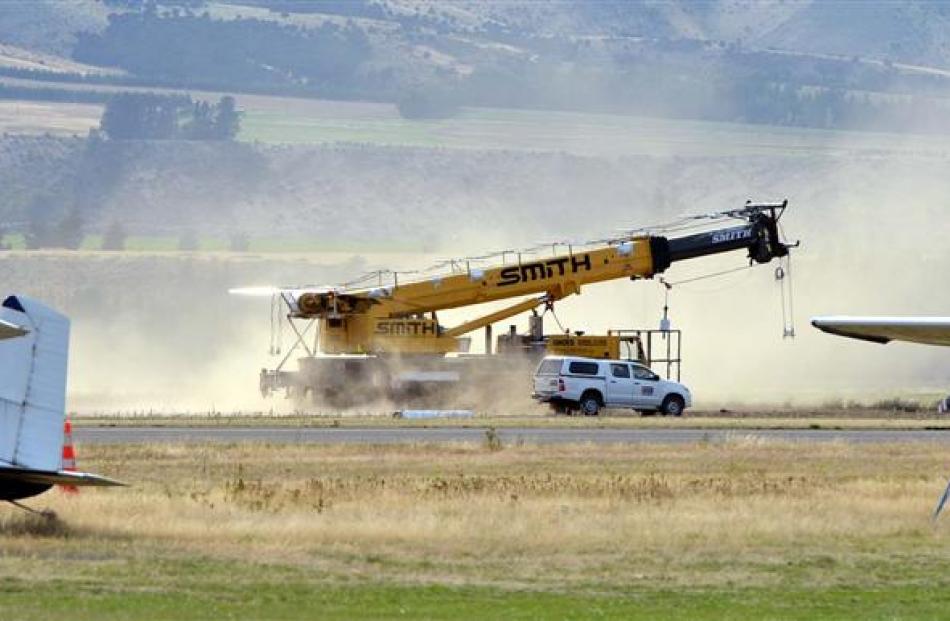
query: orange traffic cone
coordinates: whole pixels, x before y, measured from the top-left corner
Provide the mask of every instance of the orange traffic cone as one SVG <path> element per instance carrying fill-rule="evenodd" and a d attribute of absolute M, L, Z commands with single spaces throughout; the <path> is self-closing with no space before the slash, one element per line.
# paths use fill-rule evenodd
<path fill-rule="evenodd" d="M 62 470 L 72 472 L 77 470 L 76 465 L 75 450 L 73 445 L 71 421 L 67 416 L 64 426 L 64 440 L 62 456 Z M 59 486 L 64 493 L 73 494 L 78 494 L 78 487 L 64 484 Z"/>

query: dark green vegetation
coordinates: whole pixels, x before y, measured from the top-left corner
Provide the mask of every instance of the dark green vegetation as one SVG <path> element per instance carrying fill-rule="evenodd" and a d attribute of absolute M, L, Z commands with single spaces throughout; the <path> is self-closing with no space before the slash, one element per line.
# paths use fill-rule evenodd
<path fill-rule="evenodd" d="M 224 95 L 215 105 L 202 101 L 192 101 L 190 97 L 178 96 L 159 96 L 137 93 L 120 93 L 108 99 L 100 124 L 100 131 L 108 138 L 114 140 L 140 139 L 145 140 L 164 140 L 177 138 L 191 140 L 230 140 L 236 137 L 240 129 L 240 115 L 237 110 L 235 98 Z"/>
<path fill-rule="evenodd" d="M 324 582 L 318 572 L 250 563 L 176 560 L 152 562 L 141 560 L 128 563 L 102 563 L 92 569 L 82 568 L 82 577 L 48 580 L 8 577 L 0 580 L 0 614 L 25 621 L 67 618 L 75 621 L 144 618 L 157 620 L 238 618 L 243 619 L 352 619 L 356 618 L 495 619 L 767 619 L 940 619 L 950 604 L 949 584 L 943 576 L 950 566 L 934 567 L 934 580 L 897 586 L 781 588 L 665 589 L 661 584 L 637 584 L 624 589 L 607 588 L 536 590 L 481 587 Z M 76 561 L 57 561 L 63 574 L 74 568 Z"/>

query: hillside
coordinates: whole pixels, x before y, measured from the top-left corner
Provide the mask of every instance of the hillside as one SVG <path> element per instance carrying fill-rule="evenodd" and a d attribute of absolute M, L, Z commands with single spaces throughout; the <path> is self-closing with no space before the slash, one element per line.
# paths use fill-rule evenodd
<path fill-rule="evenodd" d="M 413 65 L 439 66 L 465 72 L 479 61 L 494 55 L 496 59 L 538 54 L 537 44 L 546 39 L 547 55 L 558 54 L 558 46 L 570 41 L 587 39 L 587 46 L 608 39 L 723 42 L 754 50 L 772 50 L 869 58 L 936 67 L 950 66 L 950 11 L 940 3 L 917 0 L 899 3 L 840 0 L 761 1 L 757 0 L 715 0 L 698 3 L 687 0 L 628 2 L 613 0 L 598 2 L 543 2 L 516 0 L 502 3 L 459 0 L 448 3 L 429 0 L 369 0 L 300 2 L 281 0 L 210 1 L 169 1 L 157 3 L 159 14 L 205 14 L 220 21 L 253 20 L 317 30 L 329 24 L 355 26 L 384 48 L 391 62 L 401 63 L 411 56 Z M 131 8 L 145 6 L 144 2 L 77 0 L 65 3 L 48 0 L 0 3 L 0 42 L 30 50 L 67 57 L 74 52 L 80 33 L 99 34 L 108 26 L 108 15 L 126 15 Z"/>
<path fill-rule="evenodd" d="M 109 9 L 103 3 L 92 0 L 73 0 L 69 2 L 59 2 L 58 0 L 0 1 L 0 42 L 36 52 L 68 58 L 76 44 L 78 34 L 84 32 L 97 32 L 106 26 Z"/>
<path fill-rule="evenodd" d="M 21 51 L 0 62 L 0 76 L 27 80 L 232 91 L 397 103 L 406 118 L 445 118 L 471 106 L 570 110 L 815 128 L 949 131 L 950 75 L 948 67 L 948 14 L 940 5 L 926 2 L 888 3 L 721 1 L 695 2 L 428 2 L 419 0 L 286 2 L 267 0 L 150 3 L 113 0 L 100 4 L 85 0 L 71 3 L 63 15 L 50 16 L 50 2 L 4 6 L 16 18 L 0 24 L 0 41 Z M 50 93 L 15 91 L 3 96 L 41 100 Z"/>

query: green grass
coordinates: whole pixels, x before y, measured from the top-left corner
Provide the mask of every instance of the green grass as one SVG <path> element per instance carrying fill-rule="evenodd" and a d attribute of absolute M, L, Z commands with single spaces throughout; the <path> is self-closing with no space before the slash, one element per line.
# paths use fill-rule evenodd
<path fill-rule="evenodd" d="M 311 144 L 347 142 L 387 145 L 456 148 L 552 151 L 602 155 L 653 155 L 675 153 L 680 156 L 819 155 L 844 155 L 860 153 L 902 152 L 946 156 L 946 143 L 935 137 L 777 127 L 770 126 L 652 118 L 607 114 L 532 110 L 467 108 L 451 119 L 418 121 L 404 119 L 381 103 L 368 114 L 364 104 L 339 104 L 306 112 L 288 113 L 278 109 L 246 109 L 239 139 L 266 143 Z"/>
<path fill-rule="evenodd" d="M 247 563 L 189 560 L 104 564 L 89 571 L 90 563 L 58 558 L 60 572 L 77 571 L 76 577 L 37 581 L 29 576 L 0 578 L 0 616 L 23 621 L 67 618 L 71 621 L 123 619 L 378 619 L 691 619 L 943 619 L 950 601 L 945 569 L 935 574 L 930 582 L 885 585 L 767 588 L 668 589 L 661 584 L 637 584 L 624 589 L 572 588 L 568 590 L 531 590 L 481 586 L 408 585 L 392 583 L 326 581 L 319 571 Z"/>
<path fill-rule="evenodd" d="M 355 142 L 388 145 L 429 146 L 445 146 L 445 139 L 438 134 L 447 123 L 439 121 L 411 121 L 398 118 L 386 119 L 351 119 L 335 116 L 331 117 L 295 116 L 280 112 L 255 110 L 247 110 L 242 121 L 241 140 L 271 143 L 305 144 L 343 142 Z"/>

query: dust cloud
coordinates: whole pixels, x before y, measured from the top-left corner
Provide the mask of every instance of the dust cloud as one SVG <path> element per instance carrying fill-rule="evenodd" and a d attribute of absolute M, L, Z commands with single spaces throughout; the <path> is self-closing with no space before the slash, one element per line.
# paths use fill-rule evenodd
<path fill-rule="evenodd" d="M 337 282 L 364 268 L 363 260 L 352 255 L 276 258 L 246 256 L 127 253 L 9 252 L 0 254 L 0 266 L 7 290 L 43 300 L 69 315 L 72 321 L 68 407 L 78 413 L 197 413 L 247 411 L 280 411 L 289 405 L 280 400 L 263 401 L 258 391 L 258 373 L 261 367 L 277 364 L 266 356 L 270 347 L 269 298 L 242 298 L 228 295 L 229 288 L 247 285 L 310 282 Z"/>
<path fill-rule="evenodd" d="M 692 156 L 680 156 L 672 144 L 647 157 L 634 145 L 635 155 L 584 155 L 558 160 L 563 174 L 553 174 L 548 155 L 519 154 L 509 162 L 508 182 L 517 177 L 526 189 L 544 185 L 540 194 L 517 190 L 518 199 L 506 206 L 503 189 L 486 180 L 490 215 L 425 220 L 434 251 L 425 256 L 405 252 L 377 256 L 346 251 L 300 256 L 203 254 L 2 253 L 0 264 L 7 290 L 44 299 L 73 317 L 70 407 L 81 412 L 175 412 L 286 411 L 294 405 L 279 398 L 263 401 L 258 392 L 258 371 L 280 361 L 267 355 L 270 343 L 269 300 L 228 296 L 227 288 L 254 285 L 339 283 L 376 268 L 418 269 L 437 257 L 475 256 L 557 240 L 577 240 L 614 234 L 620 229 L 666 222 L 674 217 L 738 207 L 747 199 L 791 201 L 783 225 L 790 240 L 801 239 L 803 246 L 793 252 L 791 269 L 797 339 L 783 339 L 780 298 L 772 264 L 672 287 L 669 310 L 674 327 L 684 330 L 683 378 L 694 390 L 698 407 L 730 407 L 740 403 L 796 404 L 902 395 L 938 396 L 947 389 L 950 365 L 945 349 L 896 344 L 885 346 L 839 339 L 819 333 L 808 324 L 810 316 L 826 314 L 896 314 L 947 315 L 950 297 L 941 280 L 948 263 L 950 180 L 945 173 L 950 152 L 925 137 L 835 132 L 792 132 L 784 139 L 772 129 L 740 128 L 740 141 L 756 141 L 750 153 L 735 144 L 718 155 L 696 153 L 715 138 L 701 132 L 685 143 Z M 663 308 L 663 288 L 655 281 L 623 281 L 586 287 L 581 295 L 556 304 L 557 317 L 565 328 L 596 334 L 612 328 L 657 327 Z M 741 252 L 677 263 L 663 277 L 674 283 L 747 264 Z M 380 218 L 361 218 L 349 225 L 379 236 L 379 223 L 396 209 L 381 196 L 360 213 L 376 210 Z M 439 314 L 442 324 L 452 326 L 490 309 L 471 307 Z M 456 192 L 466 195 L 465 210 L 474 210 L 483 189 L 468 180 Z M 495 325 L 496 336 L 511 323 L 526 331 L 524 316 Z M 420 200 L 428 205 L 440 201 L 444 183 Z M 393 243 L 412 243 L 404 225 L 391 236 Z M 572 197 L 550 210 L 542 197 Z M 474 333 L 473 351 L 480 350 L 481 333 Z M 385 174 L 400 177 L 398 162 Z M 549 333 L 559 329 L 550 317 L 546 326 Z M 448 201 L 445 213 L 459 211 Z M 584 174 L 572 174 L 574 162 Z"/>

